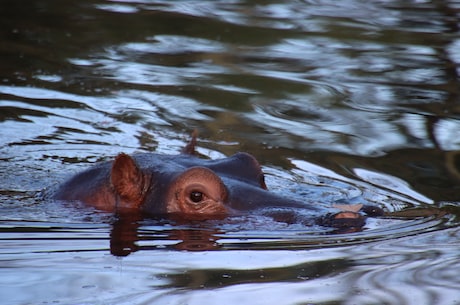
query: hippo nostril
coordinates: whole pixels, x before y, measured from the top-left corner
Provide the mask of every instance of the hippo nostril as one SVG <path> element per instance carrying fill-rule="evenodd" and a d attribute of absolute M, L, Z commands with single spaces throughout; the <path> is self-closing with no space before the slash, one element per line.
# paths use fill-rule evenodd
<path fill-rule="evenodd" d="M 199 202 L 203 201 L 204 194 L 202 192 L 198 191 L 192 191 L 189 196 L 190 200 L 195 203 L 199 203 Z"/>

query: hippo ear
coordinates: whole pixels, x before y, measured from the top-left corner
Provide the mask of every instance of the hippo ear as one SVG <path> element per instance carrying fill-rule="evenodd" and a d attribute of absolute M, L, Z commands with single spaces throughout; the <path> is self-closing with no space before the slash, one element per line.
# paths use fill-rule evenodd
<path fill-rule="evenodd" d="M 117 194 L 122 199 L 120 203 L 122 208 L 134 208 L 139 207 L 143 200 L 144 194 L 144 175 L 135 162 L 128 154 L 120 153 L 113 162 L 111 173 L 111 182 L 114 189 Z"/>
<path fill-rule="evenodd" d="M 196 147 L 198 132 L 196 129 L 192 132 L 191 139 L 187 145 L 183 148 L 181 152 L 182 154 L 193 155 L 197 155 L 195 148 Z"/>

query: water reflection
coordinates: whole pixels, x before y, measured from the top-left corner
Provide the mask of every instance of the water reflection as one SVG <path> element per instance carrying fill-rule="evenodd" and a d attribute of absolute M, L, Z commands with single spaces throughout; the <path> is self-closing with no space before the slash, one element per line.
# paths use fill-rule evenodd
<path fill-rule="evenodd" d="M 157 229 L 142 228 L 143 215 L 136 214 L 130 215 L 120 215 L 112 225 L 110 236 L 110 253 L 115 256 L 122 257 L 130 254 L 139 250 L 155 250 L 169 248 L 179 250 L 198 251 L 218 250 L 221 246 L 215 242 L 220 234 L 224 234 L 224 231 L 211 227 L 208 229 L 198 228 L 185 228 L 170 226 L 168 222 L 164 222 L 160 221 L 152 226 Z M 167 229 L 163 228 L 166 224 Z"/>
<path fill-rule="evenodd" d="M 386 189 L 397 191 L 406 196 L 428 203 L 432 201 L 457 201 L 460 186 L 458 161 L 459 151 L 444 151 L 437 149 L 401 149 L 399 150 L 394 150 L 376 158 L 366 158 L 356 157 L 350 160 L 346 154 L 332 154 L 325 158 L 323 155 L 316 153 L 311 154 L 310 160 L 321 160 L 321 163 L 328 163 L 328 167 L 346 176 L 362 180 Z M 392 177 L 383 178 L 386 175 L 381 173 L 389 173 Z M 370 175 L 364 174 L 370 170 Z"/>
<path fill-rule="evenodd" d="M 459 140 L 459 6 L 453 1 L 422 2 L 390 1 L 292 1 L 288 2 L 234 1 L 49 1 L 1 0 L 0 4 L 0 238 L 3 267 L 0 282 L 2 301 L 12 304 L 44 303 L 171 304 L 232 304 L 236 303 L 269 304 L 458 304 L 459 279 Z M 327 235 L 313 228 L 252 217 L 221 223 L 182 225 L 132 218 L 117 219 L 83 207 L 59 206 L 43 201 L 37 194 L 44 188 L 51 188 L 74 172 L 121 152 L 148 151 L 171 154 L 180 151 L 190 130 L 200 130 L 199 152 L 214 159 L 243 150 L 254 154 L 264 166 L 270 186 L 274 191 L 325 204 L 340 202 L 379 204 L 392 215 L 381 219 L 368 219 L 366 231 L 349 234 Z"/>
<path fill-rule="evenodd" d="M 356 269 L 355 278 L 359 279 L 354 286 L 359 292 L 353 295 L 345 304 L 374 302 L 378 300 L 384 303 L 399 304 L 412 304 L 416 301 L 425 304 L 439 303 L 444 304 L 455 304 L 458 300 L 458 294 L 450 289 L 459 284 L 458 279 L 452 278 L 452 270 L 458 269 L 458 255 L 450 253 L 449 249 L 455 248 L 457 243 L 452 240 L 458 232 L 447 230 L 441 234 L 437 233 L 427 234 L 420 238 L 426 244 L 424 245 L 448 242 L 442 249 L 433 247 L 422 246 L 407 239 L 388 241 L 377 246 L 377 251 L 373 251 L 376 255 L 365 255 L 360 246 L 352 250 L 358 257 L 362 255 L 367 256 Z M 365 251 L 369 251 L 371 247 L 366 247 Z M 376 270 L 369 273 L 369 269 Z M 388 268 L 388 264 L 393 266 Z M 397 247 L 398 251 L 394 251 Z"/>
<path fill-rule="evenodd" d="M 107 256 L 98 241 L 97 236 L 104 237 L 104 227 L 71 226 L 58 230 L 54 225 L 47 226 L 60 233 L 60 238 L 55 239 L 56 252 L 41 252 L 40 238 L 46 230 L 29 234 L 23 248 L 29 250 L 9 263 L 2 274 L 2 287 L 9 287 L 8 293 L 2 294 L 6 299 L 21 303 L 33 298 L 37 300 L 73 301 L 77 300 L 84 302 L 93 301 L 97 290 L 99 299 L 106 302 L 133 303 L 169 302 L 179 305 L 184 299 L 194 303 L 231 303 L 239 299 L 253 298 L 256 304 L 267 304 L 308 302 L 317 303 L 327 302 L 368 303 L 414 304 L 415 302 L 453 304 L 457 301 L 458 273 L 458 230 L 454 228 L 383 240 L 349 243 L 345 239 L 331 247 L 318 247 L 301 251 L 281 250 L 271 251 L 265 247 L 256 252 L 236 248 L 232 251 L 208 251 L 200 252 L 178 251 L 159 247 L 154 251 L 144 249 L 120 260 Z M 14 287 L 10 284 L 18 282 L 17 270 L 21 270 L 22 285 Z M 289 300 L 280 300 L 280 293 L 289 293 Z M 80 243 L 72 236 L 71 231 L 80 233 Z M 11 237 L 10 249 L 18 238 Z M 54 292 L 46 292 L 51 285 Z M 36 288 L 23 290 L 31 285 Z M 93 244 L 96 252 L 90 251 Z M 63 243 L 67 236 L 69 243 Z M 7 236 L 2 232 L 3 240 Z M 400 286 L 405 288 L 403 294 Z"/>
<path fill-rule="evenodd" d="M 192 251 L 227 250 L 284 249 L 310 249 L 325 248 L 358 244 L 368 240 L 373 242 L 438 230 L 443 227 L 447 227 L 459 220 L 459 210 L 454 206 L 447 205 L 441 208 L 414 208 L 390 213 L 384 218 L 370 219 L 366 229 L 358 233 L 344 232 L 333 232 L 329 230 L 312 227 L 306 227 L 300 224 L 288 224 L 269 218 L 265 218 L 258 216 L 248 216 L 236 217 L 218 221 L 210 221 L 195 223 L 185 223 L 179 224 L 173 221 L 165 220 L 147 220 L 141 215 L 119 215 L 112 225 L 110 232 L 110 254 L 119 257 L 125 257 L 137 251 L 181 250 Z"/>

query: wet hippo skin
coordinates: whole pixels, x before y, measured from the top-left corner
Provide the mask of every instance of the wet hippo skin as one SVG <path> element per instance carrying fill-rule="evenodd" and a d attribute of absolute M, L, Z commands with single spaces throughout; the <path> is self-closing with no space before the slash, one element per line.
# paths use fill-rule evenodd
<path fill-rule="evenodd" d="M 294 211 L 299 210 L 311 214 L 318 224 L 333 227 L 361 227 L 365 224 L 364 217 L 357 211 L 362 206 L 349 208 L 342 206 L 331 213 L 330 209 L 301 202 L 269 192 L 264 181 L 264 175 L 258 162 L 254 157 L 246 153 L 238 153 L 230 157 L 217 160 L 205 160 L 195 156 L 196 135 L 192 139 L 180 155 L 165 155 L 150 153 L 136 154 L 132 156 L 122 153 L 112 161 L 100 163 L 74 176 L 60 186 L 52 198 L 57 200 L 80 201 L 101 210 L 120 213 L 138 211 L 150 215 L 171 217 L 188 220 L 218 219 L 231 215 L 238 215 L 263 210 L 276 220 L 293 222 L 296 216 Z M 381 208 L 366 206 L 366 214 L 381 215 Z"/>

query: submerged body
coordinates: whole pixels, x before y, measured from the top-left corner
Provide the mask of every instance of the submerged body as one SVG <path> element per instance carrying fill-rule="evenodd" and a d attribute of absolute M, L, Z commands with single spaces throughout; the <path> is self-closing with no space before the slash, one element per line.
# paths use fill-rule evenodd
<path fill-rule="evenodd" d="M 205 160 L 194 156 L 195 136 L 181 155 L 164 155 L 149 153 L 133 155 L 119 154 L 114 161 L 104 162 L 74 176 L 60 186 L 53 197 L 58 200 L 80 201 L 105 211 L 121 212 L 138 211 L 151 215 L 164 215 L 178 217 L 182 219 L 213 219 L 268 209 L 301 209 L 304 213 L 307 209 L 313 217 L 321 220 L 321 224 L 339 227 L 347 226 L 359 227 L 364 225 L 364 218 L 352 208 L 324 217 L 330 211 L 323 207 L 309 205 L 293 199 L 282 197 L 267 191 L 260 165 L 254 157 L 246 153 L 238 153 L 230 157 L 217 160 Z"/>

